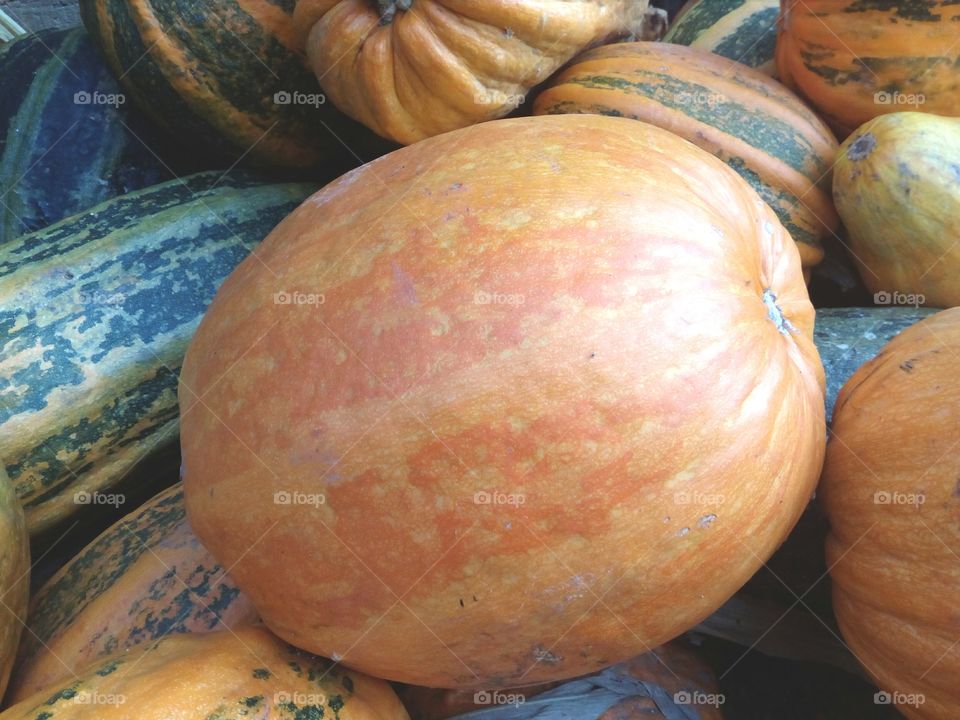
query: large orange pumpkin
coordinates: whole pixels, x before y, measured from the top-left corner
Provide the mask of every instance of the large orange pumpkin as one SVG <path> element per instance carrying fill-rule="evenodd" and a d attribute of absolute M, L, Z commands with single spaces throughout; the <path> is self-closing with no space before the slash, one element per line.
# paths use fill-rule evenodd
<path fill-rule="evenodd" d="M 834 607 L 843 636 L 855 655 L 906 717 L 926 720 L 955 720 L 960 714 L 960 612 L 956 606 L 960 593 L 960 452 L 960 307 L 939 313 L 911 327 L 892 340 L 876 358 L 860 368 L 843 387 L 837 402 L 822 483 L 822 496 L 831 526 L 826 549 L 833 582 Z"/>
<path fill-rule="evenodd" d="M 809 499 L 821 465 L 825 434 L 822 368 L 812 339 L 813 311 L 804 286 L 797 247 L 755 191 L 721 161 L 671 133 L 637 121 L 589 115 L 562 115 L 494 121 L 423 141 L 353 171 L 314 195 L 282 223 L 222 286 L 188 351 L 181 379 L 182 447 L 188 516 L 197 534 L 250 598 L 269 627 L 292 643 L 381 677 L 434 687 L 525 685 L 586 674 L 664 642 L 700 621 L 738 589 L 783 540 Z"/>
<path fill-rule="evenodd" d="M 405 144 L 444 132 L 506 115 L 524 101 L 524 95 L 582 49 L 610 37 L 640 33 L 648 0 L 544 0 L 533 2 L 502 0 L 299 0 L 294 13 L 295 26 L 306 41 L 307 55 L 323 89 L 338 108 L 381 135 Z"/>
<path fill-rule="evenodd" d="M 781 0 L 781 15 L 777 40 L 776 61 L 780 80 L 806 97 L 843 138 L 866 121 L 885 113 L 914 110 L 946 115 L 960 115 L 960 84 L 958 80 L 960 7 L 952 0 L 922 0 L 911 2 L 866 2 L 862 0 Z"/>

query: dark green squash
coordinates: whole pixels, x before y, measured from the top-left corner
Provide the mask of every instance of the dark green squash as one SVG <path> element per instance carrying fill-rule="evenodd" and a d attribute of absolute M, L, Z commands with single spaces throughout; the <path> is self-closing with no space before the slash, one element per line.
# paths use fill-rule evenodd
<path fill-rule="evenodd" d="M 107 493 L 142 458 L 178 436 L 177 384 L 180 366 L 187 344 L 220 283 L 270 231 L 315 188 L 312 184 L 265 185 L 255 176 L 210 172 L 166 183 L 116 198 L 0 248 L 0 333 L 5 338 L 0 353 L 0 452 L 26 513 L 31 536 L 98 500 L 96 493 Z"/>
<path fill-rule="evenodd" d="M 242 162 L 262 167 L 315 169 L 329 179 L 395 148 L 338 111 L 324 96 L 314 75 L 307 68 L 292 27 L 293 0 L 80 0 L 83 23 L 99 41 L 108 62 L 135 104 L 168 129 L 177 141 L 202 153 L 212 154 L 231 164 Z"/>
<path fill-rule="evenodd" d="M 40 229 L 115 196 L 173 178 L 171 171 L 154 153 L 164 154 L 155 130 L 132 110 L 92 41 L 82 28 L 67 30 L 46 30 L 0 46 L 0 246 L 20 235 Z"/>

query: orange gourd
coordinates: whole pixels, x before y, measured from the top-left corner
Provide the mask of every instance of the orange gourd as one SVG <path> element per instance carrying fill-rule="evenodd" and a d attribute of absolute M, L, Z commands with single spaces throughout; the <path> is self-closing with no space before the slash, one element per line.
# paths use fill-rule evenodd
<path fill-rule="evenodd" d="M 584 48 L 616 36 L 640 33 L 648 0 L 540 0 L 535 3 L 506 0 L 299 0 L 294 13 L 294 23 L 306 43 L 307 56 L 324 91 L 339 109 L 381 135 L 404 144 L 487 120 L 503 117 L 523 102 L 526 93 Z"/>

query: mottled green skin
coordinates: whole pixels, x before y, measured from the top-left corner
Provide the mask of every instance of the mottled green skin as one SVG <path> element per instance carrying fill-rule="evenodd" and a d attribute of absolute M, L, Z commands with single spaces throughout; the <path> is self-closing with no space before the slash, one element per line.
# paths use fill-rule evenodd
<path fill-rule="evenodd" d="M 768 7 L 760 9 L 746 17 L 735 30 L 707 48 L 716 54 L 752 67 L 759 67 L 774 61 L 776 41 L 776 23 L 779 12 L 779 7 Z M 701 0 L 691 8 L 671 26 L 664 38 L 665 42 L 688 46 L 695 45 L 697 40 L 706 33 L 724 17 L 744 6 L 746 0 Z"/>
<path fill-rule="evenodd" d="M 167 183 L 118 198 L 36 233 L 25 235 L 0 250 L 0 331 L 5 339 L 0 351 L 0 452 L 24 506 L 32 535 L 83 506 L 72 503 L 75 490 L 108 489 L 142 456 L 160 442 L 175 439 L 178 413 L 176 391 L 180 364 L 192 334 L 221 282 L 275 225 L 315 188 L 306 184 L 264 185 L 253 176 L 210 173 Z"/>
<path fill-rule="evenodd" d="M 86 640 L 86 647 L 100 657 L 173 634 L 216 630 L 241 595 L 237 587 L 224 576 L 224 570 L 206 553 L 187 525 L 182 487 L 178 483 L 111 527 L 78 554 L 34 595 L 27 624 L 29 629 L 21 644 L 12 689 L 22 698 L 23 686 L 36 687 L 35 664 L 53 652 L 61 663 L 74 664 L 77 659 L 70 655 L 63 657 L 57 638 L 82 616 L 95 617 L 97 630 Z M 136 573 L 132 576 L 142 596 L 131 595 L 129 584 L 120 599 L 110 592 L 127 573 Z M 91 605 L 106 595 L 111 601 L 91 611 Z"/>
<path fill-rule="evenodd" d="M 161 682 L 165 666 L 152 660 L 151 655 L 156 653 L 181 666 L 186 662 L 196 678 L 187 691 L 204 694 L 203 700 L 219 696 L 224 699 L 213 711 L 194 716 L 199 720 L 233 720 L 273 718 L 280 720 L 340 720 L 354 695 L 354 680 L 329 660 L 307 654 L 274 638 L 253 637 L 252 649 L 245 651 L 252 639 L 247 629 L 233 634 L 242 645 L 243 657 L 234 658 L 235 664 L 215 667 L 217 679 L 205 687 L 205 642 L 222 643 L 229 630 L 202 637 L 168 637 L 132 652 L 120 654 L 90 667 L 76 678 L 55 690 L 33 696 L 0 714 L 1 720 L 54 720 L 61 717 L 70 719 L 94 716 L 95 707 L 77 702 L 80 695 L 113 694 L 124 697 L 123 705 L 135 718 L 138 706 L 157 718 L 164 713 L 163 689 L 151 694 L 150 673 L 155 673 Z M 242 681 L 250 669 L 243 661 L 256 662 L 259 656 L 276 665 L 287 661 L 276 675 L 256 667 L 250 676 L 254 687 L 262 685 L 261 693 L 237 692 L 242 687 L 250 687 Z M 359 714 L 356 709 L 347 717 L 392 720 L 406 720 L 398 701 L 390 708 L 371 708 L 385 714 Z M 286 694 L 304 702 L 284 699 L 277 694 Z M 323 697 L 323 702 L 312 702 L 312 697 Z M 108 677 L 112 683 L 105 686 L 102 681 Z M 148 678 L 135 678 L 146 671 Z M 169 652 L 175 645 L 178 653 Z"/>
<path fill-rule="evenodd" d="M 275 92 L 322 94 L 321 87 L 302 59 L 269 33 L 234 0 L 146 0 L 142 4 L 149 9 L 166 37 L 188 58 L 192 66 L 176 70 L 189 78 L 190 92 L 172 82 L 171 70 L 164 66 L 157 45 L 144 37 L 132 3 L 127 0 L 80 0 L 81 15 L 86 28 L 109 50 L 106 54 L 115 72 L 137 105 L 167 128 L 175 137 L 202 152 L 214 154 L 230 162 L 241 161 L 261 166 L 288 167 L 318 167 L 334 176 L 383 154 L 394 147 L 335 109 L 332 104 L 275 104 Z M 198 94 L 201 88 L 215 94 L 229 109 L 206 106 Z M 230 138 L 223 127 L 240 128 L 233 118 L 243 118 L 254 126 Z M 296 149 L 284 158 L 271 149 L 272 142 Z M 102 5 L 113 27 L 101 26 L 98 9 Z M 272 3 L 290 15 L 293 0 Z"/>
<path fill-rule="evenodd" d="M 0 46 L 0 246 L 25 233 L 35 231 L 115 196 L 172 178 L 170 170 L 154 154 L 159 142 L 155 131 L 125 104 L 77 103 L 74 95 L 81 93 L 115 96 L 122 91 L 91 40 L 82 28 L 66 30 L 46 30 Z"/>
<path fill-rule="evenodd" d="M 871 308 L 830 308 L 817 310 L 814 338 L 822 359 L 827 378 L 826 408 L 828 423 L 832 418 L 832 414 L 838 393 L 845 383 L 861 365 L 874 358 L 892 338 L 908 327 L 937 312 L 935 309 L 907 307 L 875 307 Z"/>

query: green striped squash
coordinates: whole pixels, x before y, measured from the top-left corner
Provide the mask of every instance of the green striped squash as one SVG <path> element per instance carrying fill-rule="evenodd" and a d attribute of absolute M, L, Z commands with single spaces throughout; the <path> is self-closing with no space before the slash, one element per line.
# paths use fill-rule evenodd
<path fill-rule="evenodd" d="M 70 678 L 98 659 L 172 633 L 209 632 L 255 622 L 258 617 L 254 608 L 195 537 L 186 519 L 182 488 L 179 482 L 112 526 L 78 554 L 33 596 L 27 625 L 10 688 L 10 700 L 14 703 L 45 687 Z"/>
<path fill-rule="evenodd" d="M 690 0 L 680 11 L 664 37 L 664 41 L 705 50 L 754 68 L 776 78 L 775 50 L 776 46 L 777 24 L 780 8 L 780 0 Z"/>
<path fill-rule="evenodd" d="M 164 163 L 171 161 L 171 155 L 162 145 L 157 132 L 137 113 L 131 112 L 120 89 L 91 39 L 82 28 L 66 30 L 46 30 L 0 46 L 0 246 L 20 235 L 40 229 L 115 196 L 170 179 L 172 175 Z"/>
<path fill-rule="evenodd" d="M 839 223 L 830 192 L 831 170 L 839 145 L 825 124 L 791 92 L 765 74 L 702 50 L 664 43 L 638 42 L 602 46 L 582 54 L 553 79 L 534 102 L 533 114 L 593 113 L 636 119 L 665 128 L 716 155 L 745 179 L 774 211 L 797 244 L 805 270 L 817 264 L 823 257 L 822 239 L 836 231 Z"/>
<path fill-rule="evenodd" d="M 843 308 L 822 308 L 817 310 L 814 338 L 824 366 L 826 377 L 826 409 L 828 423 L 832 418 L 833 408 L 840 389 L 861 365 L 874 358 L 891 339 L 908 327 L 937 312 L 936 309 L 908 307 L 847 307 Z"/>
<path fill-rule="evenodd" d="M 291 22 L 295 0 L 80 0 L 81 13 L 85 26 L 99 41 L 108 62 L 135 104 L 167 128 L 178 141 L 203 153 L 212 153 L 229 162 L 241 162 L 266 167 L 318 169 L 330 179 L 395 147 L 338 111 L 326 98 L 307 64 Z"/>
<path fill-rule="evenodd" d="M 163 443 L 175 441 L 178 425 L 177 376 L 188 342 L 222 280 L 272 228 L 315 188 L 307 184 L 264 185 L 255 176 L 204 173 L 118 197 L 38 232 L 22 236 L 0 250 L 0 454 L 24 507 L 31 536 L 79 510 L 84 504 L 116 501 L 101 495 L 118 482 L 138 460 Z"/>

